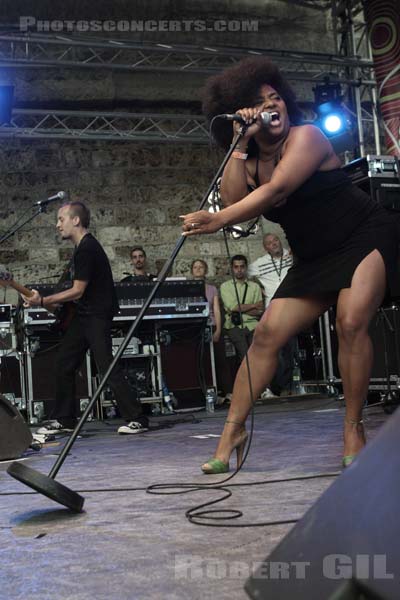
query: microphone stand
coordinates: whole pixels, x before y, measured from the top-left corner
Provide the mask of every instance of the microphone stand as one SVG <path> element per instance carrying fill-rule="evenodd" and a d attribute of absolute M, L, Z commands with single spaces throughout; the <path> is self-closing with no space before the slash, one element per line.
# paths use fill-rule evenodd
<path fill-rule="evenodd" d="M 42 213 L 46 212 L 48 202 L 44 201 L 44 202 L 39 204 L 35 204 L 30 208 L 33 208 L 37 206 L 37 210 L 33 214 L 28 217 L 17 226 L 18 221 L 0 238 L 0 245 L 6 241 L 26 225 Z"/>
<path fill-rule="evenodd" d="M 144 303 L 137 317 L 133 322 L 108 368 L 102 378 L 96 391 L 92 397 L 75 428 L 47 476 L 19 462 L 13 462 L 7 470 L 9 475 L 53 500 L 69 508 L 74 512 L 81 512 L 85 498 L 54 479 L 67 457 L 74 443 L 107 382 L 116 364 L 124 352 L 134 334 L 140 325 L 146 312 L 166 277 L 175 259 L 186 240 L 185 236 L 181 235 L 176 243 L 172 252 L 161 271 L 155 284 Z M 226 154 L 213 179 L 202 199 L 197 210 L 202 210 L 207 203 L 209 197 L 239 141 L 247 131 L 247 125 L 243 124 L 239 132 L 234 138 L 231 146 Z"/>

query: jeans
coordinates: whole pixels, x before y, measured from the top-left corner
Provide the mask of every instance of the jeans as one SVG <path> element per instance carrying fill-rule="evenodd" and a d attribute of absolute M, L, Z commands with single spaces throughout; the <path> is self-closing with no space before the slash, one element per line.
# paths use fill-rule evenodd
<path fill-rule="evenodd" d="M 242 328 L 240 327 L 234 327 L 230 329 L 225 330 L 232 342 L 234 346 L 236 351 L 237 359 L 240 365 L 246 354 L 248 349 L 252 342 L 254 331 L 250 331 L 247 327 Z"/>

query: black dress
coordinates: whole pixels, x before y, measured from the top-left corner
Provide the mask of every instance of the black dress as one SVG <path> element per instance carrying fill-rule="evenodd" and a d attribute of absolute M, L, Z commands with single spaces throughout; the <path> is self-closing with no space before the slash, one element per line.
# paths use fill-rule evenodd
<path fill-rule="evenodd" d="M 349 288 L 356 267 L 369 253 L 376 249 L 380 252 L 385 263 L 388 284 L 392 291 L 396 286 L 397 234 L 393 216 L 368 195 L 352 184 L 346 173 L 339 169 L 328 171 L 320 171 L 315 173 L 289 197 L 284 205 L 273 209 L 264 215 L 267 219 L 280 224 L 285 232 L 294 256 L 294 263 L 273 297 L 298 297 L 330 292 L 337 292 L 344 288 Z"/>

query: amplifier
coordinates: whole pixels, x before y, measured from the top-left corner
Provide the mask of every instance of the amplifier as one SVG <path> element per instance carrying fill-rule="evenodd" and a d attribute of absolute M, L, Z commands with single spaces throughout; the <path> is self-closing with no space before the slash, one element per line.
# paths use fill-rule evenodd
<path fill-rule="evenodd" d="M 20 355 L 8 353 L 4 355 L 0 355 L 0 394 L 2 394 L 6 397 L 21 410 L 26 409 L 26 402 L 23 391 L 24 381 L 23 365 Z"/>
<path fill-rule="evenodd" d="M 44 308 L 38 307 L 29 307 L 23 309 L 22 315 L 22 319 L 24 327 L 28 327 L 47 326 L 55 323 L 55 316 Z M 28 288 L 37 290 L 41 296 L 46 296 L 51 295 L 56 292 L 56 284 L 49 284 L 33 283 L 27 285 Z M 59 292 L 72 286 L 70 282 L 66 282 L 66 284 L 60 287 Z M 48 330 L 48 327 L 44 328 Z"/>
<path fill-rule="evenodd" d="M 133 336 L 129 341 L 129 342 L 122 356 L 122 357 L 135 356 L 139 354 L 139 345 L 141 344 L 141 340 Z M 117 351 L 118 351 L 119 347 L 124 340 L 124 338 L 116 337 L 112 337 L 112 352 L 114 357 Z"/>
<path fill-rule="evenodd" d="M 388 209 L 396 211 L 400 211 L 400 181 L 399 158 L 392 156 L 385 156 L 367 155 L 367 156 L 353 161 L 344 166 L 343 169 L 348 175 L 353 183 L 362 189 L 383 206 Z"/>
<path fill-rule="evenodd" d="M 400 377 L 400 306 L 394 302 L 391 306 L 384 307 L 377 311 L 370 323 L 369 332 L 373 347 L 374 354 L 369 389 L 372 390 L 377 389 L 384 390 L 387 385 L 387 379 L 388 377 L 392 385 L 399 389 Z M 332 307 L 329 311 L 329 326 L 330 338 L 328 342 L 324 341 L 323 346 L 323 351 L 326 352 L 325 344 L 329 344 L 332 354 L 333 377 L 341 381 L 337 362 L 338 350 L 338 340 L 334 324 L 336 317 L 336 309 Z"/>
<path fill-rule="evenodd" d="M 13 306 L 10 304 L 0 304 L 0 327 L 2 327 L 12 323 L 13 321 Z"/>
<path fill-rule="evenodd" d="M 0 304 L 0 356 L 7 355 L 16 351 L 17 347 L 17 342 L 14 323 L 14 307 L 10 304 Z"/>
<path fill-rule="evenodd" d="M 371 322 L 370 327 L 370 333 L 374 349 L 374 360 L 371 375 L 372 380 L 376 379 L 384 381 L 388 375 L 390 379 L 399 379 L 400 375 L 400 309 L 398 305 L 394 304 L 392 306 L 381 308 Z"/>
<path fill-rule="evenodd" d="M 23 322 L 24 326 L 50 325 L 54 324 L 56 320 L 54 314 L 48 312 L 45 308 L 37 307 L 30 307 L 28 308 L 24 308 L 23 315 Z"/>
<path fill-rule="evenodd" d="M 3 355 L 8 355 L 17 352 L 17 337 L 15 331 L 14 326 L 12 325 L 5 327 L 0 325 L 0 357 Z"/>
<path fill-rule="evenodd" d="M 162 370 L 165 383 L 170 391 L 172 391 L 179 402 L 179 407 L 186 408 L 204 406 L 205 401 L 204 394 L 207 387 L 216 387 L 214 357 L 210 332 L 206 332 L 206 323 L 199 319 L 188 323 L 184 321 L 180 323 L 171 321 L 161 324 L 158 333 L 160 343 Z"/>

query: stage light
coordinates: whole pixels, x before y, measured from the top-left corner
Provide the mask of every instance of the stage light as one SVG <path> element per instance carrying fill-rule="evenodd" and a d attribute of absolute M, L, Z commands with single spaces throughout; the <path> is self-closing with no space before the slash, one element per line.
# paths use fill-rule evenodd
<path fill-rule="evenodd" d="M 336 114 L 329 114 L 328 116 L 323 118 L 321 122 L 322 127 L 324 131 L 328 134 L 333 134 L 331 135 L 337 134 L 345 128 L 346 124 L 344 119 L 342 115 Z"/>
<path fill-rule="evenodd" d="M 11 120 L 13 101 L 13 97 L 14 87 L 10 85 L 0 85 L 0 125 L 4 123 L 9 123 Z"/>
<path fill-rule="evenodd" d="M 338 153 L 354 149 L 356 142 L 354 134 L 355 125 L 352 118 L 352 111 L 345 105 L 340 84 L 330 83 L 329 78 L 325 77 L 323 85 L 317 85 L 313 90 L 315 98 L 314 109 L 314 116 L 313 124 L 320 128 L 329 139 L 334 149 Z"/>
<path fill-rule="evenodd" d="M 325 78 L 324 84 L 316 86 L 314 89 L 316 117 L 315 124 L 322 129 L 327 136 L 332 136 L 337 135 L 349 129 L 349 122 L 343 106 L 343 98 L 340 84 L 333 84 L 329 82 L 329 78 Z"/>

